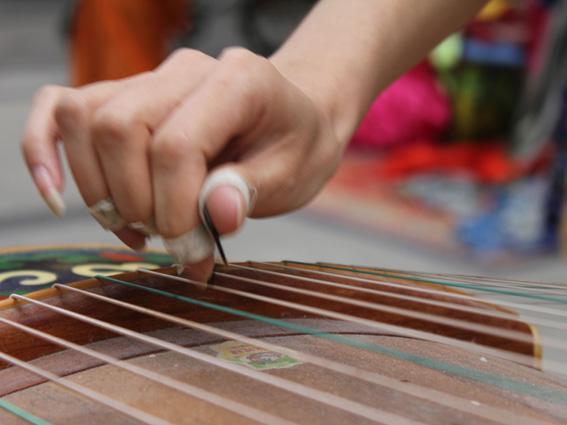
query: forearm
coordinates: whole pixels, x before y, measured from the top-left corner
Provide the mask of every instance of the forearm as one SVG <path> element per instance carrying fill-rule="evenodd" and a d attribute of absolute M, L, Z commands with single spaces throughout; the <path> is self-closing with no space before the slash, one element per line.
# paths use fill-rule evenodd
<path fill-rule="evenodd" d="M 290 38 L 271 59 L 281 72 L 309 95 L 329 116 L 334 123 L 338 138 L 342 143 L 346 143 L 378 93 L 405 71 L 420 60 L 428 51 L 474 16 L 487 0 L 321 0 Z"/>

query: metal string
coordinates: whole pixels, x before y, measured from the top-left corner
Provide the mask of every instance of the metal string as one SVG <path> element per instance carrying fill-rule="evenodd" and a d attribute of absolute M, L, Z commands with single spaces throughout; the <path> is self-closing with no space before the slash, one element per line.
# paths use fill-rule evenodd
<path fill-rule="evenodd" d="M 400 360 L 409 362 L 448 374 L 479 382 L 487 385 L 491 385 L 520 394 L 531 396 L 554 403 L 567 403 L 567 391 L 561 391 L 537 385 L 527 385 L 522 382 L 505 377 L 476 370 L 439 360 L 423 357 L 369 342 L 365 342 L 340 335 L 330 333 L 309 327 L 237 309 L 199 300 L 130 282 L 104 276 L 96 276 L 100 280 L 142 290 L 150 293 L 164 296 L 191 304 L 253 320 L 290 330 L 303 334 L 314 336 L 348 346 L 396 358 Z M 202 282 L 193 282 L 198 286 L 203 286 Z"/>
<path fill-rule="evenodd" d="M 103 362 L 128 371 L 134 374 L 155 382 L 162 384 L 186 394 L 228 410 L 258 422 L 269 425 L 296 425 L 295 423 L 220 396 L 199 388 L 171 378 L 171 377 L 154 372 L 150 370 L 125 361 L 120 360 L 113 357 L 38 330 L 25 325 L 20 324 L 11 320 L 0 317 L 0 322 L 39 338 L 97 359 Z"/>
<path fill-rule="evenodd" d="M 309 278 L 289 273 L 281 273 L 255 266 L 245 266 L 232 264 L 232 267 L 286 276 L 290 276 L 302 280 L 313 280 L 313 283 L 330 286 L 347 288 L 352 291 L 378 295 L 385 297 L 410 301 L 428 305 L 432 305 L 480 315 L 495 318 L 510 320 L 522 323 L 518 315 L 501 311 L 488 310 L 485 308 L 471 306 L 402 294 L 382 290 L 343 284 L 322 280 Z M 373 280 L 357 278 L 345 275 L 341 275 L 323 272 L 307 269 L 300 269 L 292 267 L 280 265 L 273 265 L 279 268 L 290 270 L 312 272 L 316 274 L 344 278 L 360 282 L 373 284 L 377 282 Z M 567 323 L 562 323 L 525 315 L 523 315 L 523 318 L 533 324 L 553 328 L 567 330 Z M 408 287 L 398 284 L 397 287 L 413 291 L 413 287 Z M 442 291 L 438 291 L 437 295 L 444 296 L 448 292 Z M 250 264 L 258 264 L 263 265 L 263 263 L 247 262 Z"/>
<path fill-rule="evenodd" d="M 415 276 L 432 277 L 439 277 L 447 279 L 449 276 L 451 280 L 467 283 L 481 283 L 485 285 L 506 288 L 520 288 L 524 290 L 535 290 L 543 292 L 554 291 L 563 293 L 567 292 L 567 287 L 564 285 L 549 283 L 531 283 L 525 282 L 509 283 L 505 281 L 491 280 L 490 278 L 472 277 L 457 275 L 452 275 L 444 277 L 444 275 L 434 274 L 426 274 L 415 274 Z"/>
<path fill-rule="evenodd" d="M 317 292 L 302 290 L 310 293 L 306 294 L 329 299 L 333 299 L 337 301 L 362 307 L 425 320 L 430 322 L 459 328 L 474 331 L 505 338 L 514 341 L 532 343 L 532 338 L 523 333 L 512 330 L 502 329 L 492 325 L 479 324 L 464 320 L 455 318 L 447 319 L 442 315 L 430 313 L 422 313 L 414 310 L 408 307 L 392 307 L 376 303 L 372 303 L 364 301 L 353 300 L 344 297 L 330 296 L 326 294 L 321 294 Z M 378 291 L 371 289 L 363 288 L 301 276 L 257 268 L 235 265 L 235 268 L 263 273 L 276 276 L 289 277 L 299 280 L 319 285 L 350 289 L 358 288 L 362 292 L 374 294 L 383 294 L 387 297 L 391 293 Z M 549 346 L 567 351 L 567 343 L 563 341 L 551 338 Z M 393 294 L 393 298 L 407 299 L 408 296 Z M 278 289 L 288 291 L 288 286 L 277 285 Z M 476 313 L 483 315 L 484 310 L 475 310 Z M 455 306 L 449 303 L 444 303 L 451 308 Z M 412 297 L 418 302 L 422 301 L 420 298 Z M 513 321 L 520 322 L 518 318 L 514 316 Z M 234 274 L 229 276 L 234 278 Z M 437 304 L 434 300 L 432 304 Z"/>
<path fill-rule="evenodd" d="M 554 296 L 550 295 L 544 295 L 538 294 L 532 295 L 512 290 L 492 288 L 469 284 L 454 282 L 442 279 L 424 278 L 420 277 L 411 279 L 415 281 L 419 282 L 466 289 L 471 289 L 484 292 L 502 295 L 506 295 L 518 297 L 522 297 L 536 300 L 561 303 L 567 303 L 567 297 Z M 322 264 L 324 265 L 316 265 L 321 267 L 366 274 L 368 274 L 398 279 L 408 279 L 405 276 L 393 273 L 387 273 L 378 271 L 358 270 L 350 269 Z M 285 261 L 291 264 L 310 265 L 312 264 L 295 261 Z"/>
<path fill-rule="evenodd" d="M 86 397 L 99 403 L 107 406 L 122 413 L 149 425 L 175 425 L 128 405 L 115 400 L 100 393 L 47 371 L 0 351 L 0 359 L 15 366 L 19 367 L 35 374 L 49 381 Z"/>
<path fill-rule="evenodd" d="M 211 289 L 286 307 L 322 316 L 354 323 L 383 331 L 419 339 L 423 339 L 477 352 L 496 356 L 528 365 L 532 365 L 532 358 L 526 355 L 509 352 L 505 350 L 480 345 L 427 332 L 384 323 L 347 314 L 277 299 L 217 285 L 210 285 Z M 290 287 L 224 273 L 215 272 L 216 275 L 235 279 L 262 286 L 280 289 L 289 292 L 294 292 L 337 301 L 341 301 L 341 297 Z M 141 272 L 187 283 L 193 283 L 188 279 L 182 278 L 140 268 Z M 549 369 L 559 373 L 563 372 L 561 363 L 550 361 Z M 349 303 L 354 301 L 345 298 Z"/>
<path fill-rule="evenodd" d="M 456 277 L 450 279 L 456 282 L 475 284 L 482 284 L 483 287 L 495 288 L 512 289 L 517 289 L 522 291 L 527 294 L 531 292 L 539 294 L 556 295 L 560 296 L 567 295 L 567 288 L 550 288 L 538 287 L 519 285 L 507 285 L 503 283 L 493 283 L 491 282 L 470 280 L 463 278 Z M 421 277 L 430 278 L 426 275 L 422 276 L 418 275 L 412 275 L 408 274 L 406 279 L 413 279 L 413 277 Z"/>
<path fill-rule="evenodd" d="M 409 291 L 435 295 L 442 295 L 446 297 L 472 301 L 479 301 L 478 297 L 450 292 L 434 289 L 409 286 L 406 284 L 371 279 L 367 279 L 338 273 L 326 272 L 314 269 L 300 269 L 319 274 L 336 277 L 347 277 L 354 280 L 371 284 L 377 286 L 384 286 L 404 289 Z M 546 314 L 559 316 L 567 318 L 567 311 L 531 305 L 521 304 L 500 300 L 497 301 L 500 306 Z M 352 273 L 356 273 L 372 275 L 372 272 L 358 271 L 332 266 L 286 261 L 286 263 L 307 266 L 320 267 L 333 270 L 337 270 Z M 297 270 L 297 267 L 288 267 L 291 269 Z M 444 285 L 437 284 L 439 287 Z"/>
<path fill-rule="evenodd" d="M 250 343 L 258 346 L 260 342 L 265 347 L 263 348 L 272 349 L 275 351 L 289 350 L 288 354 L 297 358 L 298 358 L 298 354 L 304 357 L 304 361 L 305 360 L 308 361 L 310 357 L 314 357 L 310 359 L 310 360 L 314 360 L 315 359 L 319 361 L 328 362 L 332 362 L 329 364 L 333 365 L 334 362 L 323 359 L 318 358 L 314 356 L 310 356 L 309 354 L 300 353 L 295 351 L 295 350 L 286 349 L 285 347 L 280 347 L 260 341 L 253 339 L 245 337 L 241 337 L 239 338 L 251 339 L 253 341 L 247 341 Z M 444 397 L 451 396 L 443 393 L 435 394 L 435 390 L 432 390 L 415 386 L 414 387 L 416 388 L 411 388 L 415 390 L 413 394 L 412 393 L 411 391 L 408 392 L 406 385 L 395 380 L 391 380 L 399 386 L 405 387 L 403 392 L 409 393 L 411 395 L 415 395 L 417 397 L 423 398 L 427 399 L 422 392 L 424 390 L 430 391 L 432 392 L 431 396 L 431 401 L 439 402 L 438 396 Z M 506 411 L 501 411 L 501 410 L 497 408 L 492 408 L 496 410 L 497 418 L 496 416 L 492 417 L 487 417 L 483 415 L 480 415 L 487 419 L 492 420 L 500 421 L 504 418 L 500 415 L 504 412 L 506 414 L 510 414 Z M 64 289 L 75 290 L 78 292 L 80 292 L 84 293 L 84 295 L 88 294 L 91 296 L 101 297 L 101 299 L 107 298 L 105 297 L 83 291 L 75 288 L 58 285 L 53 285 L 56 287 Z M 464 408 L 469 407 L 469 409 L 465 411 L 470 411 L 469 413 L 477 414 L 478 415 L 477 409 L 473 408 L 471 409 L 469 404 L 467 401 L 460 399 L 456 398 L 456 401 L 463 403 L 461 402 L 468 403 L 461 406 Z M 361 371 L 363 373 L 366 374 L 361 377 L 362 376 L 351 375 L 351 376 L 366 380 L 370 382 L 368 379 L 364 379 L 369 375 L 368 374 L 373 372 L 371 372 L 363 371 L 359 369 L 353 368 L 354 371 L 359 375 Z M 525 417 L 517 418 L 512 418 L 514 417 L 508 418 L 504 417 L 505 419 L 509 419 L 511 420 L 506 420 L 501 423 L 509 423 L 511 424 L 512 422 L 517 423 L 518 420 L 524 420 L 524 423 L 526 418 Z M 341 373 L 345 373 L 344 367 L 349 368 L 349 366 L 340 364 L 341 363 L 335 363 L 334 366 L 340 366 L 337 370 L 337 368 L 333 369 Z M 250 269 L 258 271 L 266 272 L 266 270 L 262 269 L 247 267 L 239 266 L 246 269 Z M 239 334 L 234 334 L 232 335 L 224 335 L 227 337 L 231 337 L 234 339 L 239 339 L 234 337 Z M 381 380 L 385 378 L 387 378 L 375 373 L 376 377 L 377 377 Z M 452 407 L 462 410 L 459 405 L 459 407 L 454 406 L 449 404 L 448 407 Z M 121 303 L 122 302 L 110 299 L 106 299 L 106 301 L 110 301 L 111 302 L 115 301 L 119 303 Z M 455 308 L 455 306 L 454 306 L 449 303 L 445 303 L 451 308 Z M 352 280 L 352 277 L 343 275 L 336 275 L 338 276 L 351 278 Z M 145 310 L 144 308 L 131 305 L 128 306 L 135 307 Z M 490 406 L 482 406 L 485 411 L 487 407 L 492 409 Z M 293 275 L 293 277 L 300 279 L 302 279 L 302 277 Z M 548 423 L 546 422 L 542 422 L 536 419 L 536 423 Z M 513 320 L 517 320 L 517 318 L 513 316 L 510 318 Z M 228 275 L 228 277 L 234 278 L 236 277 L 232 275 Z M 320 367 L 327 367 L 330 365 L 328 364 L 324 365 Z M 217 331 L 223 332 L 227 332 L 231 334 L 230 332 L 226 331 L 219 330 Z M 383 383 L 374 382 L 381 386 Z M 349 287 L 349 289 L 356 289 L 356 287 Z M 444 295 L 448 295 L 449 294 L 443 292 L 442 294 Z M 308 271 L 311 271 L 316 272 L 313 270 L 305 269 Z M 121 362 L 118 360 L 114 359 L 115 362 Z M 406 289 L 413 289 L 411 288 L 403 287 Z M 280 274 L 285 276 L 289 276 L 290 275 Z M 371 281 L 369 282 L 376 283 L 376 281 L 375 281 Z M 180 320 L 184 321 L 184 319 L 177 319 Z M 279 265 L 281 267 L 285 267 L 287 266 L 283 266 Z M 147 370 L 142 368 L 143 371 Z M 172 319 L 175 316 L 171 316 Z M 307 356 L 307 360 L 305 358 L 305 356 Z M 332 366 L 330 369 L 333 370 Z M 77 346 L 81 348 L 83 347 L 79 346 Z M 164 314 L 162 313 L 157 313 L 160 314 Z M 344 370 L 339 370 L 339 369 L 343 369 Z M 0 400 L 1 403 L 3 401 L 1 400 Z M 297 269 L 291 268 L 295 270 Z M 359 288 L 357 289 L 361 289 L 363 288 Z M 388 378 L 386 379 L 390 379 L 392 378 Z M 396 390 L 400 391 L 400 389 Z M 269 423 L 273 423 L 275 422 L 271 422 Z M 416 301 L 419 300 L 418 298 Z M 187 323 L 184 324 L 187 325 Z M 316 364 L 315 361 L 314 364 Z M 0 407 L 2 407 L 1 404 Z M 289 268 L 291 267 L 286 267 Z M 348 285 L 343 285 L 346 286 Z M 47 335 L 49 334 L 44 334 Z M 68 343 L 71 344 L 73 343 Z M 348 372 L 347 375 L 349 374 Z M 44 423 L 43 421 L 42 424 Z"/>
<path fill-rule="evenodd" d="M 469 275 L 445 273 L 438 273 L 414 271 L 386 268 L 380 267 L 379 270 L 401 274 L 426 277 L 430 277 L 449 278 L 453 280 L 476 282 L 481 282 L 490 284 L 494 283 L 505 284 L 514 284 L 507 287 L 524 287 L 533 288 L 556 289 L 565 290 L 566 288 L 564 284 L 545 282 L 537 282 L 524 280 L 495 277 Z"/>
<path fill-rule="evenodd" d="M 558 295 L 558 296 L 567 295 L 567 289 L 565 286 L 547 287 L 543 285 L 539 286 L 524 284 L 510 284 L 488 281 L 489 280 L 470 279 L 463 277 L 455 276 L 450 278 L 452 281 L 457 282 L 475 284 L 480 284 L 484 287 L 510 289 L 515 289 L 520 290 L 526 293 L 534 292 L 539 294 Z M 411 280 L 415 277 L 434 278 L 441 278 L 446 279 L 448 278 L 442 275 L 415 274 L 405 273 L 401 271 L 396 273 L 406 277 Z"/>
<path fill-rule="evenodd" d="M 211 334 L 238 341 L 268 350 L 281 353 L 302 361 L 358 379 L 416 397 L 493 421 L 509 425 L 517 425 L 518 421 L 522 421 L 526 418 L 500 408 L 484 405 L 482 409 L 471 405 L 470 401 L 443 392 L 409 383 L 402 382 L 384 375 L 327 359 L 243 335 L 161 312 L 104 296 L 67 285 L 56 284 L 52 287 L 65 291 L 74 292 L 91 298 L 154 317 L 161 320 L 206 332 Z M 528 423 L 541 425 L 542 421 L 529 419 Z"/>
<path fill-rule="evenodd" d="M 172 351 L 241 375 L 257 381 L 262 382 L 330 406 L 373 421 L 395 425 L 416 425 L 420 423 L 380 409 L 369 406 L 323 391 L 308 387 L 298 383 L 280 377 L 259 372 L 234 363 L 228 363 L 209 355 L 143 334 L 71 311 L 20 295 L 14 294 L 13 298 L 34 304 L 86 323 L 168 350 Z"/>
<path fill-rule="evenodd" d="M 52 425 L 48 422 L 47 422 L 16 406 L 3 399 L 0 399 L 0 408 L 8 412 L 32 425 Z"/>

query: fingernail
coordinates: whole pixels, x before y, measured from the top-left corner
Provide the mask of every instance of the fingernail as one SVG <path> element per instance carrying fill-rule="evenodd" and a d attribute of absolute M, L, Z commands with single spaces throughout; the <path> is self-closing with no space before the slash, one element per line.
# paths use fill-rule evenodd
<path fill-rule="evenodd" d="M 231 187 L 230 190 L 231 196 L 236 207 L 237 225 L 240 226 L 244 220 L 248 212 L 248 206 L 245 207 L 243 197 L 240 192 L 237 188 Z"/>
<path fill-rule="evenodd" d="M 241 175 L 230 169 L 214 171 L 206 180 L 200 193 L 199 204 L 200 211 L 202 211 L 205 204 L 208 200 L 209 196 L 213 190 L 217 190 L 220 186 L 229 186 L 233 189 L 238 192 L 235 196 L 239 196 L 237 202 L 239 223 L 252 211 L 256 196 L 256 191 L 251 187 L 248 184 Z"/>
<path fill-rule="evenodd" d="M 178 274 L 190 279 L 195 283 L 202 289 L 207 289 L 208 286 L 207 283 L 212 276 L 214 268 L 214 257 L 211 255 L 197 263 L 189 265 L 186 265 L 180 270 L 178 266 Z"/>
<path fill-rule="evenodd" d="M 245 203 L 243 196 L 237 188 L 229 184 L 225 184 L 216 187 L 210 191 L 206 203 L 208 209 L 214 217 L 216 226 L 222 229 L 230 229 L 240 227 L 244 220 L 248 212 L 248 207 Z"/>
<path fill-rule="evenodd" d="M 55 186 L 49 172 L 45 166 L 41 165 L 33 167 L 32 172 L 33 178 L 43 199 L 54 215 L 61 217 L 65 214 L 66 207 L 61 195 Z"/>

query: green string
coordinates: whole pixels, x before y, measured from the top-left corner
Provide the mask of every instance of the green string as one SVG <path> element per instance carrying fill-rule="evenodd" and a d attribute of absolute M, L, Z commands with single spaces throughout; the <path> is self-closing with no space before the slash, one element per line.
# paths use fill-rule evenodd
<path fill-rule="evenodd" d="M 0 409 L 3 409 L 9 412 L 33 425 L 51 425 L 50 423 L 43 420 L 8 402 L 0 398 Z"/>
<path fill-rule="evenodd" d="M 361 341 L 340 335 L 332 334 L 308 327 L 261 315 L 184 296 L 105 276 L 97 275 L 97 279 L 145 291 L 151 293 L 164 296 L 187 303 L 261 322 L 271 325 L 335 342 L 348 346 L 389 356 L 416 364 L 448 374 L 494 386 L 520 394 L 530 396 L 550 402 L 561 404 L 567 403 L 567 392 L 519 381 L 502 376 L 495 375 L 454 364 L 434 359 L 422 357 L 373 343 Z"/>
<path fill-rule="evenodd" d="M 450 281 L 428 278 L 420 278 L 383 272 L 353 269 L 323 264 L 314 264 L 296 261 L 285 260 L 284 263 L 294 264 L 308 266 L 315 266 L 328 269 L 386 277 L 404 279 L 410 279 L 417 282 L 435 284 L 443 286 L 478 290 L 484 292 L 494 293 L 502 295 L 508 295 L 528 298 L 531 299 L 563 303 L 567 303 L 567 297 L 537 294 L 532 294 L 510 290 L 505 290 L 468 284 L 459 283 Z"/>

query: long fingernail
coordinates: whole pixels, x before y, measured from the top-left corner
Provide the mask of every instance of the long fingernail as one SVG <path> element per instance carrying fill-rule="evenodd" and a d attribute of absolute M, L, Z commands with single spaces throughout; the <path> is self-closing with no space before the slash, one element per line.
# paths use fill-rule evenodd
<path fill-rule="evenodd" d="M 47 205 L 54 215 L 61 217 L 65 214 L 66 206 L 60 193 L 55 186 L 51 176 L 46 167 L 42 165 L 38 165 L 33 168 L 32 171 L 33 178 L 37 186 L 42 197 Z"/>

